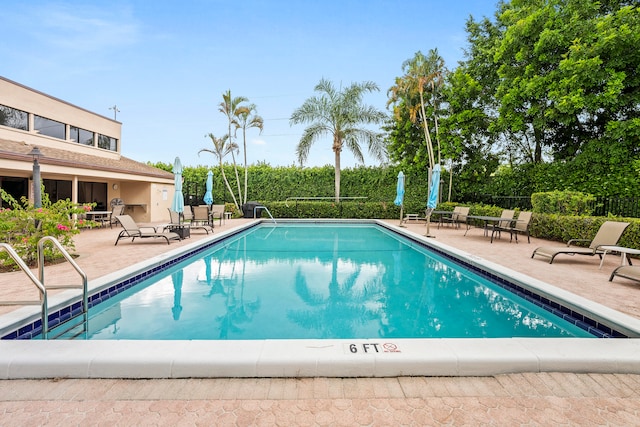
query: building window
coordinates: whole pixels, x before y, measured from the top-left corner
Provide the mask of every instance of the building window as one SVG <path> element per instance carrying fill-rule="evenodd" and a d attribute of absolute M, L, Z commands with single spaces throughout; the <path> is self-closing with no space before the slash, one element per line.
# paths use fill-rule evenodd
<path fill-rule="evenodd" d="M 41 134 L 60 139 L 65 140 L 65 131 L 66 125 L 60 122 L 36 115 L 34 115 L 34 123 L 35 131 Z"/>
<path fill-rule="evenodd" d="M 90 146 L 94 146 L 94 136 L 93 132 L 83 129 L 72 126 L 70 126 L 70 140 L 84 145 Z"/>
<path fill-rule="evenodd" d="M 72 181 L 58 180 L 43 179 L 44 188 L 51 202 L 55 202 L 66 199 L 71 200 L 72 198 Z"/>
<path fill-rule="evenodd" d="M 107 136 L 100 134 L 98 134 L 98 147 L 104 149 L 106 149 L 112 151 L 117 151 L 117 139 Z"/>
<path fill-rule="evenodd" d="M 28 131 L 28 113 L 8 106 L 0 105 L 0 125 L 7 126 L 13 128 Z"/>

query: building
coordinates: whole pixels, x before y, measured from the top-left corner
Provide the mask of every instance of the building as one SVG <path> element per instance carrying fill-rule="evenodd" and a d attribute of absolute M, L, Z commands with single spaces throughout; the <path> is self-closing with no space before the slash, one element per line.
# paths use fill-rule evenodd
<path fill-rule="evenodd" d="M 111 205 L 120 201 L 126 205 L 125 212 L 130 215 L 138 222 L 166 221 L 174 192 L 174 178 L 173 174 L 121 156 L 121 123 L 4 78 L 0 76 L 0 187 L 19 201 L 23 195 L 33 201 L 33 172 L 34 156 L 30 154 L 35 146 L 42 153 L 38 159 L 45 192 L 51 201 L 68 199 L 76 203 L 97 203 L 96 210 L 108 210 Z"/>

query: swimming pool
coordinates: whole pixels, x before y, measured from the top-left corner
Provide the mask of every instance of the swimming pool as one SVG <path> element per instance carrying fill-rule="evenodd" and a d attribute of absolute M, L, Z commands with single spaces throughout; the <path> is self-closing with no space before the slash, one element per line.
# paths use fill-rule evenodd
<path fill-rule="evenodd" d="M 93 307 L 90 313 L 88 339 L 184 340 L 189 339 L 240 340 L 283 339 L 432 338 L 586 337 L 609 336 L 610 330 L 600 330 L 585 323 L 583 318 L 560 317 L 552 313 L 551 308 L 536 304 L 449 259 L 375 224 L 294 224 L 282 225 L 262 224 L 237 235 Z M 66 335 L 73 338 L 78 334 L 73 331 Z"/>
<path fill-rule="evenodd" d="M 7 339 L 0 341 L 0 378 L 72 377 L 77 378 L 165 378 L 200 377 L 278 377 L 333 376 L 339 377 L 423 375 L 492 375 L 505 372 L 567 371 L 572 372 L 627 372 L 640 373 L 640 339 L 529 338 L 365 339 L 236 340 L 223 341 L 193 340 L 102 340 L 40 341 Z M 356 222 L 378 224 L 393 232 L 409 238 L 413 245 L 430 248 L 442 256 L 459 263 L 540 303 L 548 302 L 559 314 L 569 311 L 585 316 L 586 321 L 597 323 L 630 337 L 638 337 L 640 329 L 639 321 L 625 315 L 477 257 L 380 221 L 373 220 Z M 263 221 L 257 220 L 175 250 L 110 275 L 91 281 L 89 286 L 96 302 L 121 288 L 133 287 L 150 275 L 166 273 L 181 262 L 237 235 L 244 230 L 258 225 Z M 34 312 L 17 321 L 15 317 L 6 323 L 0 318 L 0 335 L 8 339 L 17 325 L 23 335 L 37 323 L 38 314 Z M 55 303 L 64 311 L 65 304 L 62 297 Z M 314 220 L 294 222 L 322 223 L 327 221 Z"/>

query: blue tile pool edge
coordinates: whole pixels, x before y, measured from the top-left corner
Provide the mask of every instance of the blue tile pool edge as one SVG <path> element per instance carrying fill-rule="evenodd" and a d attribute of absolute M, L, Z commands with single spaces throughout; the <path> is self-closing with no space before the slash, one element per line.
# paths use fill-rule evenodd
<path fill-rule="evenodd" d="M 604 316 L 598 316 L 577 306 L 565 298 L 558 298 L 516 278 L 505 268 L 499 265 L 499 272 L 479 257 L 469 255 L 443 245 L 408 231 L 377 220 L 329 220 L 312 219 L 308 220 L 278 220 L 282 223 L 305 223 L 376 224 L 398 235 L 408 238 L 413 245 L 428 249 L 476 273 L 497 285 L 552 313 L 600 338 L 619 338 L 640 337 L 640 332 L 633 327 L 628 328 L 610 321 Z M 257 221 L 243 225 L 182 248 L 167 253 L 150 261 L 143 262 L 131 267 L 132 271 L 118 281 L 90 286 L 89 307 L 96 305 L 136 285 L 150 277 L 159 274 L 175 265 L 249 229 L 268 222 L 264 220 Z M 38 312 L 35 316 L 31 316 L 21 325 L 15 329 L 4 333 L 0 339 L 9 340 L 15 339 L 26 340 L 39 336 L 41 332 L 41 320 Z M 49 325 L 53 327 L 81 311 L 81 302 L 63 302 L 53 307 L 49 314 Z M 533 281 L 530 277 L 527 281 Z"/>

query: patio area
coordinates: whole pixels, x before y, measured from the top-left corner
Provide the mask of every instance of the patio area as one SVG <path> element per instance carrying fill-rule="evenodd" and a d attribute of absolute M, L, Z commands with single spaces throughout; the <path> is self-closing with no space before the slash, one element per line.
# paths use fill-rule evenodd
<path fill-rule="evenodd" d="M 207 425 L 464 425 L 564 424 L 569 425 L 631 425 L 640 423 L 640 375 L 576 373 L 531 373 L 480 377 L 321 378 L 201 379 L 159 380 L 16 380 L 0 381 L 0 411 L 4 425 L 102 424 Z M 465 237 L 465 228 L 442 227 L 432 224 L 429 232 L 440 242 L 538 279 L 639 319 L 640 284 L 624 279 L 608 280 L 610 273 L 620 262 L 620 256 L 607 255 L 601 270 L 599 257 L 560 256 L 550 265 L 544 259 L 530 259 L 534 248 L 550 243 L 537 239 L 509 242 L 509 236 L 504 234 L 492 243 L 481 229 L 470 229 Z M 106 228 L 84 231 L 76 237 L 77 262 L 91 280 L 205 237 L 205 232 L 193 231 L 190 238 L 168 244 L 147 240 L 132 242 L 124 240 L 114 247 L 119 228 Z M 33 286 L 25 282 L 23 273 L 0 273 L 0 299 L 33 297 Z M 76 274 L 66 263 L 45 268 L 47 281 L 77 280 Z M 221 228 L 216 222 L 215 234 L 250 220 L 226 220 Z M 407 229 L 421 235 L 426 233 L 425 223 L 407 223 Z M 388 222 L 397 226 L 398 220 Z"/>

